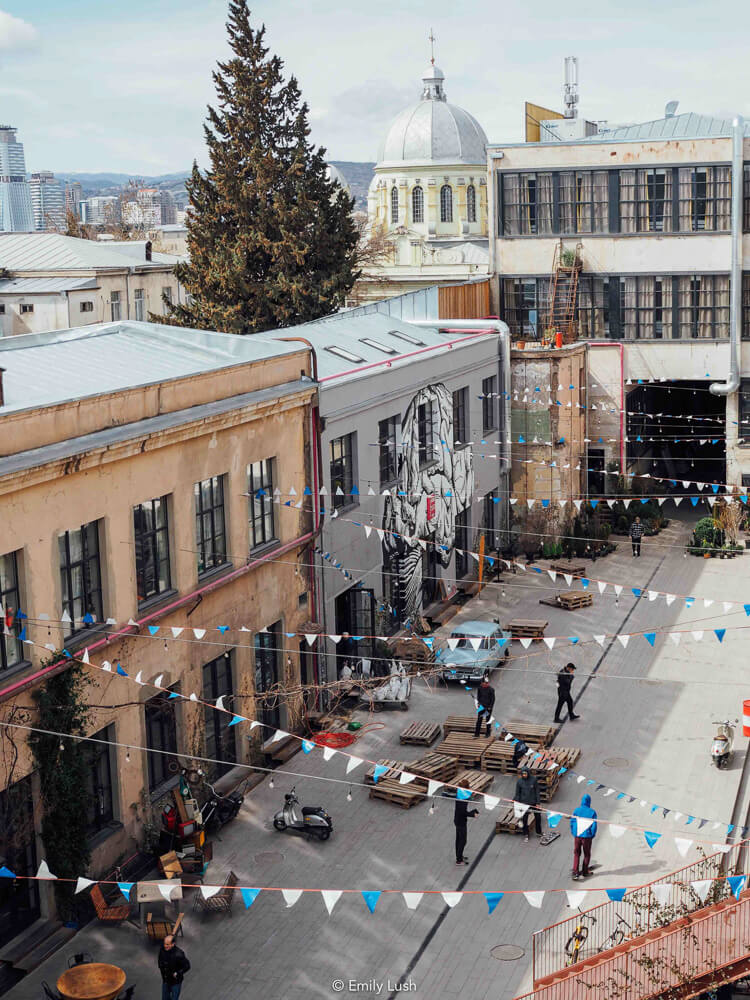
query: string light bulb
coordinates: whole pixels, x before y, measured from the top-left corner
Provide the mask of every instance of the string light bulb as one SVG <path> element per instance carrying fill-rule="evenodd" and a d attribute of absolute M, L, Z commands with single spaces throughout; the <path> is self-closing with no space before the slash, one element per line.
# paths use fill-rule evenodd
<path fill-rule="evenodd" d="M 59 744 L 59 751 L 64 751 L 65 747 L 63 741 L 62 743 L 62 739 Z"/>
<path fill-rule="evenodd" d="M 269 788 L 273 789 L 274 787 L 274 780 L 272 775 L 269 782 Z"/>
<path fill-rule="evenodd" d="M 347 801 L 350 802 L 352 801 L 352 795 L 351 786 L 350 784 L 347 794 Z"/>
<path fill-rule="evenodd" d="M 429 813 L 430 816 L 434 815 L 435 811 L 435 807 L 434 798 L 433 798 L 430 806 Z"/>
<path fill-rule="evenodd" d="M 130 750 L 129 746 L 126 750 L 125 760 L 128 764 L 130 761 Z"/>

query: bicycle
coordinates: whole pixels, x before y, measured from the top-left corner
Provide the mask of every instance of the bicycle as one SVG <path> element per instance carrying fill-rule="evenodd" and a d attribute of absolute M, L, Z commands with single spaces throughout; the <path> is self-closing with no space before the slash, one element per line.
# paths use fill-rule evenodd
<path fill-rule="evenodd" d="M 598 920 L 589 914 L 582 911 L 579 909 L 580 918 L 573 933 L 565 944 L 565 951 L 567 958 L 566 965 L 571 966 L 576 964 L 579 960 L 579 955 L 588 937 L 590 929 Z M 590 922 L 590 926 L 584 922 L 586 921 Z"/>
<path fill-rule="evenodd" d="M 627 938 L 635 936 L 635 932 L 632 926 L 619 914 L 617 914 L 617 922 L 613 931 L 599 948 L 599 952 L 603 952 L 616 947 L 622 943 Z"/>

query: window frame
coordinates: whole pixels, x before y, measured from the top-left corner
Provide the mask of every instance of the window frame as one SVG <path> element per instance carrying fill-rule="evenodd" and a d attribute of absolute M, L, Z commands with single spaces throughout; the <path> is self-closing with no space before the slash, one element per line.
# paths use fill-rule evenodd
<path fill-rule="evenodd" d="M 110 300 L 111 322 L 117 322 L 121 321 L 122 315 L 122 307 L 121 294 L 120 290 L 112 290 L 110 293 Z"/>
<path fill-rule="evenodd" d="M 18 549 L 0 555 L 0 561 L 9 560 L 10 572 L 6 569 L 5 574 L 0 573 L 0 605 L 5 613 L 10 607 L 14 612 L 14 622 L 10 629 L 11 635 L 0 634 L 0 672 L 4 673 L 15 668 L 24 661 L 22 642 L 17 637 L 18 628 L 16 615 L 20 607 L 21 599 L 21 588 L 19 574 L 19 553 L 23 550 Z M 9 649 L 15 647 L 17 659 L 11 660 Z M 7 580 L 12 576 L 12 584 L 8 585 Z"/>
<path fill-rule="evenodd" d="M 441 186 L 439 195 L 440 211 L 440 222 L 448 224 L 453 223 L 453 190 L 450 183 L 445 183 Z"/>
<path fill-rule="evenodd" d="M 61 585 L 61 612 L 67 612 L 71 619 L 69 636 L 101 624 L 104 619 L 104 601 L 101 559 L 101 519 L 81 525 L 76 529 L 59 532 L 58 539 L 59 569 Z M 71 535 L 80 534 L 80 558 L 73 559 L 71 553 Z M 76 595 L 74 580 L 79 574 L 81 585 L 81 596 Z M 92 568 L 94 564 L 98 585 L 92 585 Z M 94 619 L 93 623 L 84 623 L 83 617 L 90 614 Z M 76 615 L 76 605 L 80 601 L 82 614 Z"/>
<path fill-rule="evenodd" d="M 396 483 L 399 475 L 399 432 L 401 424 L 401 417 L 399 413 L 378 421 L 379 469 L 379 483 L 381 489 Z"/>
<path fill-rule="evenodd" d="M 169 693 L 163 692 L 144 702 L 145 742 L 149 750 L 163 750 L 167 753 L 146 753 L 147 769 L 150 792 L 152 796 L 167 783 L 176 779 L 168 767 L 172 758 L 179 763 L 178 756 L 176 699 L 170 699 Z M 155 734 L 158 738 L 152 739 Z"/>
<path fill-rule="evenodd" d="M 145 296 L 143 288 L 136 288 L 134 291 L 134 321 L 143 321 L 145 313 Z"/>
<path fill-rule="evenodd" d="M 399 209 L 398 186 L 392 185 L 390 192 L 390 220 L 391 224 L 398 224 L 399 220 Z"/>
<path fill-rule="evenodd" d="M 202 692 L 204 701 L 208 703 L 204 707 L 205 756 L 210 760 L 222 762 L 209 764 L 214 779 L 227 773 L 237 762 L 237 747 L 234 727 L 224 726 L 221 721 L 221 716 L 211 707 L 220 696 L 231 702 L 234 697 L 234 668 L 232 650 L 225 652 L 202 666 L 201 671 Z"/>
<path fill-rule="evenodd" d="M 282 624 L 279 619 L 263 631 L 256 633 L 253 638 L 254 693 L 256 697 L 256 714 L 266 726 L 279 728 L 281 721 L 281 700 L 279 695 L 272 702 L 258 699 L 259 694 L 265 694 L 283 678 L 282 651 Z M 270 677 L 270 684 L 265 684 Z M 264 683 L 259 686 L 259 679 Z"/>
<path fill-rule="evenodd" d="M 92 300 L 83 300 L 79 302 L 79 313 L 88 313 L 94 311 L 94 304 Z"/>
<path fill-rule="evenodd" d="M 412 188 L 411 197 L 411 202 L 412 222 L 415 224 L 424 224 L 424 188 L 418 184 Z"/>
<path fill-rule="evenodd" d="M 273 492 L 276 467 L 276 457 L 269 457 L 248 464 L 246 472 L 248 487 L 248 504 L 249 538 L 250 552 L 258 549 L 278 542 Z"/>
<path fill-rule="evenodd" d="M 492 375 L 482 379 L 482 423 L 483 435 L 494 430 L 498 430 L 498 414 L 499 410 L 498 399 L 498 379 L 497 375 Z"/>
<path fill-rule="evenodd" d="M 227 525 L 226 520 L 225 489 L 226 473 L 193 483 L 197 567 L 199 578 L 225 568 L 230 562 L 227 552 Z M 204 486 L 210 494 L 208 506 L 204 506 Z M 223 547 L 217 549 L 216 538 L 223 538 Z M 216 530 L 220 519 L 220 531 Z M 208 557 L 209 547 L 211 552 Z"/>
<path fill-rule="evenodd" d="M 467 447 L 470 434 L 470 424 L 469 420 L 470 412 L 469 387 L 465 386 L 453 391 L 452 395 L 453 409 L 453 445 L 457 448 Z"/>
<path fill-rule="evenodd" d="M 139 608 L 162 598 L 173 591 L 172 581 L 169 520 L 169 494 L 142 502 L 133 507 L 136 569 L 136 585 Z M 141 588 L 139 577 L 145 578 L 146 566 L 139 570 L 139 562 L 143 562 L 143 548 L 147 546 L 156 571 L 156 588 L 152 593 L 141 596 L 138 592 Z M 138 514 L 145 519 L 144 511 L 150 506 L 153 527 L 143 528 L 139 534 L 137 522 Z M 160 577 L 163 563 L 166 565 L 166 576 L 164 588 L 161 585 Z M 163 524 L 158 525 L 158 512 L 164 510 Z M 141 550 L 141 558 L 139 561 L 139 545 Z M 163 546 L 160 552 L 160 541 Z M 159 504 L 158 510 L 155 505 Z"/>
<path fill-rule="evenodd" d="M 466 203 L 467 223 L 477 223 L 477 217 L 476 189 L 473 183 L 467 184 L 466 193 Z"/>
<path fill-rule="evenodd" d="M 435 434 L 434 422 L 435 418 L 435 409 L 432 400 L 426 400 L 417 406 L 416 421 L 417 426 L 418 456 L 419 468 L 423 469 L 431 465 L 436 461 Z"/>
<path fill-rule="evenodd" d="M 34 303 L 19 303 L 19 314 L 23 315 L 34 314 Z"/>
<path fill-rule="evenodd" d="M 461 511 L 457 511 L 455 517 L 455 572 L 457 581 L 465 578 L 469 571 L 469 565 L 470 557 L 468 553 L 471 549 L 470 542 L 470 526 L 471 504 Z"/>
<path fill-rule="evenodd" d="M 329 446 L 329 469 L 331 502 L 334 510 L 341 510 L 351 507 L 356 506 L 358 502 L 357 495 L 351 492 L 356 480 L 355 470 L 356 460 L 356 431 L 350 433 L 331 439 Z M 342 493 L 336 492 L 340 485 Z"/>
<path fill-rule="evenodd" d="M 87 838 L 92 839 L 115 824 L 117 800 L 115 790 L 118 786 L 116 778 L 116 762 L 111 744 L 115 739 L 115 724 L 111 723 L 92 736 L 92 740 L 101 740 L 103 743 L 91 742 L 85 744 L 87 754 L 86 769 L 86 785 L 89 796 L 87 811 Z M 100 790 L 107 793 L 108 805 L 104 808 L 97 809 L 97 794 Z M 104 783 L 97 782 L 101 775 L 104 779 Z"/>

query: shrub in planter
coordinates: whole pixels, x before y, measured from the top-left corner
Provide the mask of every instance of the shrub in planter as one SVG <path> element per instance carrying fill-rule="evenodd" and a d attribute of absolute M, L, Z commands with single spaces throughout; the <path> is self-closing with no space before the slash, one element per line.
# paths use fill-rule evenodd
<path fill-rule="evenodd" d="M 616 530 L 618 534 L 628 534 L 629 528 L 629 522 L 627 517 L 625 514 L 621 514 L 617 520 Z"/>
<path fill-rule="evenodd" d="M 716 529 L 715 524 L 712 517 L 704 517 L 699 520 L 695 526 L 694 533 L 697 544 L 703 545 L 705 541 L 713 545 Z"/>

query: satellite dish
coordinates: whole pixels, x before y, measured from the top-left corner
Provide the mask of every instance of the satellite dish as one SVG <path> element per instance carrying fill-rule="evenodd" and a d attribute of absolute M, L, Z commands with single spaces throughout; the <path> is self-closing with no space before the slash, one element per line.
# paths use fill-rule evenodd
<path fill-rule="evenodd" d="M 667 103 L 665 107 L 665 118 L 670 118 L 675 116 L 676 111 L 679 104 L 679 100 L 672 100 Z"/>

